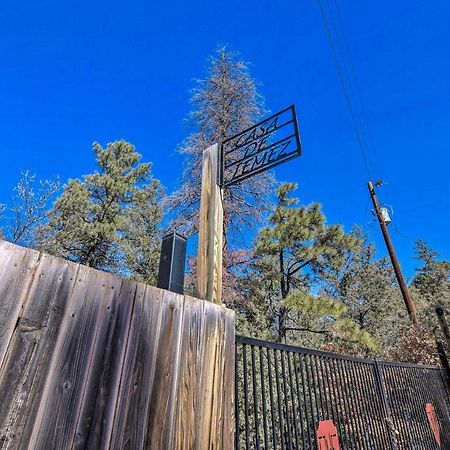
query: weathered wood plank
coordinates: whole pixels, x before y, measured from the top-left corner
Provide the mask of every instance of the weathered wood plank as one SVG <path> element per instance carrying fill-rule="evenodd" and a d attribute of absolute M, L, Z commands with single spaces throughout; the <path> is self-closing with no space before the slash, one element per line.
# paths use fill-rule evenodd
<path fill-rule="evenodd" d="M 0 293 L 7 293 L 8 304 L 4 311 L 15 311 L 15 323 L 9 334 L 3 365 L 0 369 L 0 431 L 5 438 L 0 443 L 2 449 L 54 450 L 109 449 L 131 450 L 158 449 L 226 449 L 232 446 L 232 414 L 234 339 L 234 316 L 231 312 L 214 304 L 168 292 L 45 255 L 35 269 L 39 254 L 8 244 L 5 252 L 0 252 Z M 17 280 L 18 276 L 26 281 L 23 287 Z"/>
<path fill-rule="evenodd" d="M 226 349 L 223 358 L 225 358 L 224 379 L 224 385 L 222 401 L 225 409 L 223 422 L 224 434 L 223 449 L 230 449 L 234 448 L 234 440 L 236 420 L 235 415 L 235 381 L 236 377 L 235 370 L 235 359 L 236 355 L 235 350 L 236 329 L 235 324 L 235 312 L 227 308 L 226 315 L 225 345 Z"/>
<path fill-rule="evenodd" d="M 202 335 L 202 331 L 204 327 L 205 313 L 205 306 L 207 302 L 189 297 L 185 295 L 184 312 L 184 316 L 181 341 L 182 341 L 180 364 L 180 369 L 177 400 L 176 421 L 174 425 L 176 426 L 176 440 L 174 448 L 180 450 L 197 448 L 196 433 L 196 423 L 199 419 L 198 414 L 198 395 L 202 388 L 200 381 L 200 376 L 202 364 L 202 349 L 203 345 Z"/>
<path fill-rule="evenodd" d="M 210 429 L 214 399 L 213 385 L 216 362 L 216 329 L 218 325 L 220 307 L 204 301 L 202 306 L 198 300 L 186 298 L 184 303 L 191 306 L 192 324 L 185 315 L 185 322 L 183 341 L 182 358 L 179 390 L 181 391 L 178 396 L 180 400 L 187 398 L 189 402 L 179 403 L 178 416 L 177 436 L 178 440 L 176 448 L 208 449 L 213 448 Z M 189 420 L 185 422 L 186 411 L 192 410 Z M 192 311 L 200 307 L 200 317 Z M 190 348 L 186 348 L 188 339 Z M 191 326 L 193 333 L 189 331 Z"/>
<path fill-rule="evenodd" d="M 110 447 L 111 449 L 130 450 L 145 449 L 149 418 L 149 411 L 155 374 L 156 358 L 159 343 L 158 336 L 160 332 L 162 323 L 162 312 L 165 305 L 162 300 L 165 291 L 139 283 L 137 287 L 136 298 L 126 351 L 126 355 L 121 376 L 121 380 Z"/>
<path fill-rule="evenodd" d="M 198 248 L 197 265 L 197 293 L 198 297 L 218 304 L 222 304 L 222 269 L 223 235 L 223 215 L 222 192 L 221 188 L 217 184 L 217 166 L 219 154 L 219 146 L 216 144 L 203 151 L 201 198 L 200 206 Z"/>
<path fill-rule="evenodd" d="M 211 437 L 210 448 L 226 450 L 234 448 L 234 429 L 235 425 L 234 414 L 234 386 L 235 376 L 234 372 L 235 368 L 234 362 L 235 354 L 235 327 L 234 312 L 225 308 L 220 311 L 220 324 L 218 332 L 216 367 L 216 376 L 214 382 L 213 396 L 214 400 L 212 417 L 211 422 Z"/>
<path fill-rule="evenodd" d="M 0 391 L 2 395 L 0 399 L 0 434 L 3 438 L 2 449 L 14 449 L 25 448 L 37 413 L 40 397 L 47 375 L 48 367 L 55 345 L 59 329 L 76 276 L 78 266 L 72 263 L 54 258 L 47 255 L 43 255 L 36 270 L 36 274 L 25 302 L 24 310 L 13 336 L 0 373 Z"/>
<path fill-rule="evenodd" d="M 124 360 L 132 310 L 134 303 L 137 283 L 129 280 L 122 280 L 120 284 L 117 283 L 118 279 L 111 276 L 108 281 L 111 287 L 117 287 L 111 301 L 101 307 L 98 319 L 96 340 L 91 359 L 91 363 L 84 387 L 84 393 L 77 426 L 74 449 L 108 449 L 111 435 L 122 367 Z"/>
<path fill-rule="evenodd" d="M 69 302 L 69 307 L 63 321 L 56 345 L 54 357 L 51 362 L 49 369 L 49 377 L 44 389 L 37 417 L 31 437 L 29 448 L 36 450 L 41 449 L 66 450 L 72 448 L 88 377 L 92 361 L 98 327 L 102 316 L 101 312 L 112 302 L 116 289 L 120 288 L 120 279 L 112 280 L 112 276 L 86 267 L 80 266 L 76 284 Z"/>
<path fill-rule="evenodd" d="M 199 449 L 209 449 L 211 440 L 211 425 L 213 409 L 214 391 L 214 378 L 216 366 L 217 350 L 217 340 L 220 314 L 218 308 L 211 304 L 205 304 L 205 317 L 202 329 L 202 337 L 203 343 L 201 353 L 201 360 L 200 383 L 202 388 L 197 397 L 197 404 L 196 408 L 199 412 L 199 416 L 196 422 L 195 434 L 196 434 Z"/>
<path fill-rule="evenodd" d="M 4 358 L 13 333 L 22 309 L 22 305 L 25 298 L 39 258 L 39 253 L 32 250 L 23 248 L 4 241 L 0 241 L 0 367 L 2 367 Z"/>
<path fill-rule="evenodd" d="M 149 418 L 146 445 L 145 449 L 170 449 L 174 448 L 175 431 L 174 422 L 176 406 L 176 401 L 181 343 L 181 329 L 183 316 L 184 296 L 174 293 L 165 291 L 162 300 L 162 311 L 159 332 L 156 336 L 157 346 L 155 365 L 155 374 L 151 391 L 149 410 Z"/>
<path fill-rule="evenodd" d="M 230 311 L 207 302 L 186 296 L 182 333 L 182 342 L 177 400 L 176 423 L 176 439 L 174 448 L 179 450 L 190 449 L 207 450 L 211 449 L 226 450 L 233 447 L 233 420 L 234 340 L 234 314 Z M 231 363 L 225 364 L 223 360 L 231 356 Z M 232 385 L 226 385 L 230 380 Z"/>

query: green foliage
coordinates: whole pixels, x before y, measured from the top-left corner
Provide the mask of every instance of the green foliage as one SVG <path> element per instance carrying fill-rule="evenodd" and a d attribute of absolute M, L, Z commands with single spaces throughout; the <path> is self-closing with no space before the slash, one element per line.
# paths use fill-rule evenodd
<path fill-rule="evenodd" d="M 144 186 L 135 195 L 135 200 L 132 206 L 128 207 L 125 219 L 125 229 L 123 237 L 120 241 L 124 256 L 126 265 L 129 269 L 134 279 L 153 285 L 155 285 L 157 280 L 157 270 L 159 263 L 159 256 L 161 236 L 159 228 L 160 222 L 162 218 L 162 212 L 160 204 L 160 200 L 162 196 L 162 191 L 159 182 L 153 179 L 152 183 Z"/>
<path fill-rule="evenodd" d="M 346 305 L 322 295 L 312 295 L 306 292 L 297 290 L 289 294 L 281 304 L 290 311 L 290 322 L 297 325 L 286 329 L 296 332 L 302 332 L 318 334 L 324 336 L 324 343 L 338 341 L 343 341 L 348 344 L 356 344 L 372 350 L 378 350 L 378 345 L 375 339 L 366 331 L 362 330 L 358 324 L 346 316 L 348 309 Z M 317 344 L 317 339 L 311 342 Z"/>
<path fill-rule="evenodd" d="M 348 252 L 345 257 L 346 261 L 341 270 L 329 273 L 324 282 L 321 292 L 331 298 L 347 306 L 346 316 L 376 339 L 380 344 L 380 352 L 393 346 L 401 334 L 409 325 L 409 319 L 405 310 L 403 302 L 390 262 L 385 258 L 375 260 L 375 246 L 367 241 L 367 237 L 360 228 L 356 228 L 352 234 L 361 242 L 356 251 Z M 366 352 L 361 347 L 361 353 Z"/>
<path fill-rule="evenodd" d="M 436 306 L 442 306 L 448 321 L 450 316 L 450 262 L 446 261 L 438 260 L 439 254 L 430 248 L 426 242 L 418 241 L 416 244 L 416 257 L 422 264 L 417 270 L 412 282 L 412 287 L 411 292 L 417 307 L 419 317 L 423 327 L 440 339 L 442 335 L 435 311 Z"/>
<path fill-rule="evenodd" d="M 422 266 L 418 268 L 412 284 L 418 291 L 422 295 L 435 301 L 443 301 L 445 302 L 450 300 L 450 262 L 437 260 L 439 254 L 433 250 L 423 241 L 416 242 L 416 258 L 422 262 Z"/>
<path fill-rule="evenodd" d="M 292 342 L 317 346 L 328 340 L 343 339 L 347 341 L 356 341 L 371 348 L 377 347 L 374 340 L 346 315 L 348 308 L 342 303 L 322 295 L 311 294 L 323 281 L 344 267 L 347 254 L 356 250 L 360 244 L 360 239 L 354 234 L 346 234 L 340 225 L 327 225 L 319 204 L 315 203 L 305 206 L 298 206 L 298 200 L 290 195 L 297 185 L 288 182 L 277 189 L 277 204 L 273 213 L 269 219 L 269 225 L 261 230 L 256 240 L 253 280 L 268 301 L 270 310 L 275 317 L 271 322 L 280 340 L 288 339 Z"/>
<path fill-rule="evenodd" d="M 334 321 L 333 318 L 342 316 L 347 310 L 346 306 L 341 303 L 331 300 L 323 295 L 311 295 L 310 293 L 298 290 L 295 290 L 288 295 L 286 299 L 281 304 L 293 311 L 297 311 L 302 314 L 304 321 L 308 324 L 312 323 L 317 320 Z"/>
<path fill-rule="evenodd" d="M 62 194 L 56 201 L 50 213 L 50 222 L 40 229 L 40 248 L 46 251 L 92 267 L 122 273 L 131 272 L 131 275 L 144 280 L 152 280 L 156 269 L 157 251 L 157 227 L 161 218 L 161 211 L 158 202 L 162 195 L 159 182 L 151 177 L 150 164 L 140 162 L 142 156 L 136 152 L 134 146 L 124 141 L 116 141 L 103 148 L 96 142 L 93 147 L 99 171 L 79 179 L 69 180 Z"/>
<path fill-rule="evenodd" d="M 307 206 L 297 206 L 299 200 L 288 196 L 297 187 L 292 182 L 281 186 L 277 191 L 278 202 L 275 211 L 269 219 L 271 225 L 262 229 L 259 234 L 256 243 L 256 254 L 261 257 L 261 263 L 266 265 L 266 269 L 273 269 L 270 278 L 276 283 L 285 283 L 284 294 L 294 287 L 310 286 L 316 278 L 330 271 L 339 269 L 345 261 L 343 257 L 346 251 L 351 250 L 357 246 L 358 242 L 353 235 L 345 233 L 340 225 L 327 225 L 319 203 L 314 203 Z"/>

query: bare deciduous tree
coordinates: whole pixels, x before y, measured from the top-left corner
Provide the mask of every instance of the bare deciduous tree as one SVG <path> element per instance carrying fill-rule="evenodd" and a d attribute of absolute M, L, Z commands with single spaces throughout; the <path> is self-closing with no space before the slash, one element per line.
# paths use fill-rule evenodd
<path fill-rule="evenodd" d="M 52 180 L 37 180 L 35 174 L 31 174 L 28 170 L 22 173 L 22 176 L 14 190 L 12 206 L 9 208 L 2 205 L 6 213 L 6 225 L 4 228 L 5 237 L 13 243 L 24 245 L 29 247 L 33 247 L 35 242 L 35 232 L 38 226 L 45 221 L 50 202 L 60 188 L 60 183 L 58 179 Z M 10 217 L 8 212 L 11 213 Z"/>

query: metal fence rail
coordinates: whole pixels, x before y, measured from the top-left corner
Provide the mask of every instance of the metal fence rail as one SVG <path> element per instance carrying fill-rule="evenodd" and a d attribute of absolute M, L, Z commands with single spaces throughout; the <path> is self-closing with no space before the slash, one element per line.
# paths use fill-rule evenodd
<path fill-rule="evenodd" d="M 387 363 L 323 352 L 237 336 L 236 341 L 236 375 L 235 392 L 236 422 L 235 449 L 258 450 L 337 449 L 351 450 L 356 449 L 380 450 L 391 449 L 422 449 L 426 450 L 450 448 L 450 406 L 447 373 L 439 367 L 394 363 Z M 426 404 L 432 404 L 439 426 L 440 447 L 427 415 Z M 330 427 L 330 419 L 336 428 L 334 438 L 329 429 L 322 437 L 317 431 L 321 422 L 325 427 Z"/>

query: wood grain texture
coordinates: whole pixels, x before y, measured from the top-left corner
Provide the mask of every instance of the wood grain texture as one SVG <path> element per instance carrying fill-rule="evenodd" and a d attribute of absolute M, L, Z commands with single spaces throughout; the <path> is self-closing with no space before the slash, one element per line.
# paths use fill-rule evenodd
<path fill-rule="evenodd" d="M 117 284 L 118 279 L 110 276 L 106 283 L 115 291 L 109 301 L 102 305 L 98 318 L 97 329 L 89 370 L 84 386 L 84 393 L 80 410 L 73 449 L 105 449 L 109 448 L 115 409 L 119 387 L 121 371 L 123 364 L 132 311 L 134 304 L 137 284 L 129 280 L 122 280 Z"/>
<path fill-rule="evenodd" d="M 125 450 L 144 449 L 146 445 L 149 419 L 149 412 L 156 367 L 156 358 L 159 342 L 157 337 L 161 329 L 163 305 L 162 298 L 165 291 L 139 283 L 137 288 L 135 305 L 126 348 L 126 355 L 122 370 L 120 387 L 115 412 L 115 417 L 111 440 L 110 448 Z"/>
<path fill-rule="evenodd" d="M 217 169 L 219 146 L 215 144 L 203 151 L 202 170 L 202 179 L 199 224 L 198 253 L 197 262 L 197 294 L 200 299 L 204 299 L 214 303 L 221 304 L 222 300 L 222 268 L 223 238 L 223 213 L 222 192 L 221 188 L 217 185 Z"/>
<path fill-rule="evenodd" d="M 212 303 L 184 296 L 142 284 L 15 246 L 0 243 L 0 297 L 7 320 L 3 318 L 1 343 L 4 353 L 0 370 L 0 449 L 58 450 L 105 449 L 162 449 L 231 449 L 233 429 L 233 379 L 234 357 L 234 317 L 232 312 Z"/>
<path fill-rule="evenodd" d="M 0 367 L 2 367 L 4 358 L 13 333 L 22 310 L 23 303 L 26 299 L 27 292 L 39 258 L 39 253 L 35 251 L 15 246 L 5 241 L 0 241 Z"/>
<path fill-rule="evenodd" d="M 78 416 L 89 369 L 96 332 L 96 324 L 98 320 L 99 304 L 110 301 L 114 291 L 105 283 L 99 283 L 97 272 L 85 267 L 80 267 L 74 289 L 69 301 L 57 341 L 55 345 L 54 356 L 48 368 L 48 378 L 43 390 L 37 417 L 34 426 L 29 445 L 29 449 L 70 449 L 73 443 L 78 420 Z"/>
<path fill-rule="evenodd" d="M 0 392 L 4 393 L 0 399 L 0 434 L 3 438 L 2 449 L 13 449 L 24 448 L 27 444 L 36 415 L 40 397 L 47 375 L 48 368 L 55 344 L 71 291 L 75 282 L 78 266 L 72 263 L 43 255 L 36 270 L 36 274 L 28 293 L 28 300 L 24 306 L 24 310 L 12 339 L 3 365 L 0 372 Z"/>
<path fill-rule="evenodd" d="M 155 375 L 151 389 L 152 393 L 150 397 L 148 430 L 146 448 L 151 449 L 155 448 L 160 449 L 172 449 L 174 445 L 174 420 L 176 403 L 177 387 L 179 379 L 179 363 L 181 343 L 181 329 L 183 317 L 184 299 L 181 295 L 165 291 L 162 300 L 161 326 L 157 338 L 157 349 L 155 363 Z"/>
<path fill-rule="evenodd" d="M 185 301 L 180 364 L 180 370 L 177 400 L 175 449 L 224 449 L 233 448 L 233 441 L 234 423 L 233 419 L 234 371 L 234 317 L 233 312 L 204 301 L 186 296 Z M 230 361 L 222 365 L 222 360 L 229 357 Z M 221 380 L 224 376 L 229 378 Z"/>
<path fill-rule="evenodd" d="M 202 366 L 202 349 L 204 345 L 204 341 L 202 338 L 202 332 L 204 329 L 204 321 L 205 309 L 207 302 L 185 296 L 184 316 L 181 341 L 182 346 L 181 351 L 179 379 L 175 421 L 176 431 L 175 444 L 174 448 L 179 449 L 190 449 L 197 448 L 198 440 L 196 433 L 196 429 L 198 417 L 199 392 L 202 387 L 200 381 L 200 377 Z"/>

